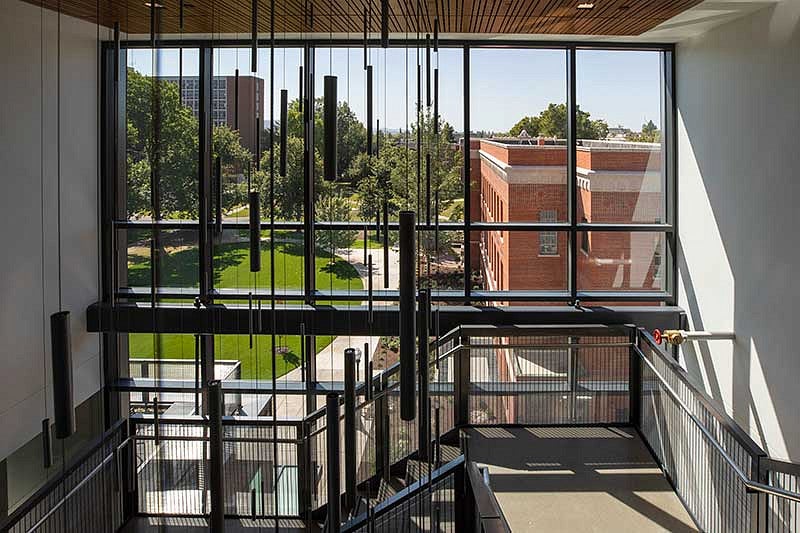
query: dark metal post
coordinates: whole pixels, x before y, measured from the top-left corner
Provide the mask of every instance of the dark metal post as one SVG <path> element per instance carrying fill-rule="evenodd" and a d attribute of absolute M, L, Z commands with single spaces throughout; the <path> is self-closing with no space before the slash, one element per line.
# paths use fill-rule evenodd
<path fill-rule="evenodd" d="M 454 421 L 455 427 L 459 428 L 467 425 L 469 421 L 468 413 L 470 373 L 470 348 L 464 347 L 457 351 L 454 355 L 455 368 L 454 377 L 455 398 Z M 461 343 L 463 347 L 468 345 L 469 341 L 469 337 L 461 337 Z"/>
<path fill-rule="evenodd" d="M 418 359 L 418 384 L 419 394 L 418 447 L 420 460 L 425 460 L 429 459 L 430 436 L 429 373 L 429 353 L 430 291 L 426 289 L 419 289 L 419 298 Z"/>
<path fill-rule="evenodd" d="M 415 257 L 416 253 L 415 236 L 415 213 L 411 211 L 401 211 L 399 218 L 399 329 L 400 389 L 401 419 L 408 421 L 413 420 L 415 416 L 415 342 L 416 338 L 415 309 Z"/>
<path fill-rule="evenodd" d="M 641 408 L 642 364 L 638 354 L 634 348 L 638 343 L 638 331 L 635 327 L 631 327 L 630 340 L 632 346 L 630 347 L 629 390 L 629 409 L 630 423 L 636 427 L 640 427 Z"/>
<path fill-rule="evenodd" d="M 468 500 L 467 477 L 466 469 L 469 464 L 465 461 L 463 465 L 455 470 L 454 475 L 454 507 L 455 531 L 461 532 L 466 531 L 472 531 L 471 527 L 475 524 L 470 518 L 470 509 L 473 507 Z"/>
<path fill-rule="evenodd" d="M 370 346 L 369 342 L 365 342 L 363 355 L 364 365 L 364 380 L 365 400 L 369 401 L 372 396 L 372 364 L 370 358 Z"/>
<path fill-rule="evenodd" d="M 388 397 L 386 391 L 387 382 L 385 374 L 382 374 L 380 380 L 380 392 L 375 401 L 375 423 L 376 469 L 377 473 L 381 475 L 383 479 L 388 481 L 390 477 L 389 455 L 390 451 L 389 434 L 389 412 Z"/>
<path fill-rule="evenodd" d="M 356 365 L 354 348 L 346 348 L 344 354 L 345 385 L 344 408 L 344 427 L 345 433 L 344 437 L 345 451 L 345 508 L 349 511 L 354 510 L 356 499 L 356 420 L 355 414 L 356 402 L 355 388 L 356 384 Z"/>
<path fill-rule="evenodd" d="M 341 470 L 340 459 L 339 402 L 339 396 L 335 393 L 329 393 L 326 397 L 326 432 L 327 454 L 327 491 L 328 497 L 327 516 L 328 532 L 340 532 L 341 520 L 341 512 L 340 497 L 341 489 L 340 474 Z"/>
<path fill-rule="evenodd" d="M 215 532 L 224 532 L 224 482 L 222 412 L 223 397 L 221 387 L 221 383 L 218 379 L 208 383 L 209 395 L 209 426 L 211 501 L 211 530 Z"/>

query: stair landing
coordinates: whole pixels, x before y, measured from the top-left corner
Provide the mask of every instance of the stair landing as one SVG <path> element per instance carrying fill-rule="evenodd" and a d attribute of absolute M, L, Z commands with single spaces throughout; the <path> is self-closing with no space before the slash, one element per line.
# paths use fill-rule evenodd
<path fill-rule="evenodd" d="M 487 428 L 469 429 L 469 459 L 488 467 L 491 487 L 512 530 L 560 532 L 588 531 L 601 532 L 698 531 L 691 518 L 636 432 L 631 428 L 593 427 Z"/>

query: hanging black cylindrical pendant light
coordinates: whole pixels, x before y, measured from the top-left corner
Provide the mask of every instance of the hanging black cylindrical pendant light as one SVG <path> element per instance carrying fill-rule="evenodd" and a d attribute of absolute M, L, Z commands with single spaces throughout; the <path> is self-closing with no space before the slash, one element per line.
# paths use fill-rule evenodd
<path fill-rule="evenodd" d="M 341 508 L 340 504 L 341 484 L 340 426 L 339 417 L 340 410 L 339 405 L 339 396 L 335 393 L 329 393 L 326 397 L 326 439 L 327 461 L 327 494 L 331 496 L 330 500 L 337 504 L 327 506 L 327 518 L 326 523 L 327 531 L 336 532 L 340 531 L 341 525 Z"/>
<path fill-rule="evenodd" d="M 252 0 L 251 21 L 251 72 L 255 73 L 257 70 L 258 28 L 258 0 Z"/>
<path fill-rule="evenodd" d="M 239 68 L 235 69 L 234 90 L 234 129 L 238 131 L 239 127 Z"/>
<path fill-rule="evenodd" d="M 43 467 L 46 469 L 52 466 L 52 451 L 51 434 L 50 419 L 45 417 L 42 422 Z"/>
<path fill-rule="evenodd" d="M 380 121 L 379 118 L 376 122 L 375 147 L 375 153 L 374 151 L 376 157 L 380 155 L 380 140 L 381 134 L 380 125 Z"/>
<path fill-rule="evenodd" d="M 50 315 L 53 392 L 55 433 L 57 439 L 64 439 L 72 435 L 75 429 L 73 398 L 72 360 L 70 333 L 70 311 L 61 311 Z"/>
<path fill-rule="evenodd" d="M 426 202 L 426 223 L 430 225 L 431 219 L 431 153 L 426 153 L 425 165 L 426 185 L 426 194 L 425 198 Z"/>
<path fill-rule="evenodd" d="M 285 177 L 287 170 L 287 146 L 288 124 L 288 90 L 282 89 L 280 92 L 280 149 L 279 170 L 279 174 Z"/>
<path fill-rule="evenodd" d="M 214 188 L 215 218 L 215 224 L 214 229 L 216 235 L 221 235 L 222 231 L 222 176 L 221 157 L 219 156 L 215 157 L 214 171 L 215 175 Z"/>
<path fill-rule="evenodd" d="M 401 417 L 405 421 L 413 420 L 415 416 L 415 350 L 416 333 L 415 292 L 416 288 L 415 271 L 415 213 L 411 211 L 401 211 L 399 215 L 399 324 L 400 391 Z"/>
<path fill-rule="evenodd" d="M 366 78 L 367 92 L 366 96 L 367 100 L 367 122 L 366 126 L 367 132 L 367 155 L 373 155 L 373 67 L 369 64 L 366 71 Z"/>
<path fill-rule="evenodd" d="M 430 34 L 426 34 L 426 103 L 428 108 L 430 108 L 431 104 L 432 95 L 431 90 L 431 51 Z"/>
<path fill-rule="evenodd" d="M 183 31 L 184 27 L 184 0 L 180 0 L 179 5 L 179 27 L 180 31 Z"/>
<path fill-rule="evenodd" d="M 302 64 L 299 68 L 299 93 L 298 100 L 299 112 L 303 113 L 303 105 L 304 83 L 304 70 Z"/>
<path fill-rule="evenodd" d="M 433 43 L 434 51 L 438 53 L 439 43 L 439 21 L 438 17 L 434 17 L 434 41 Z"/>
<path fill-rule="evenodd" d="M 259 272 L 261 268 L 260 239 L 260 196 L 258 191 L 251 191 L 249 194 L 249 236 L 250 258 L 250 272 Z"/>
<path fill-rule="evenodd" d="M 388 27 L 389 9 L 388 0 L 381 0 L 381 46 L 384 48 L 388 48 L 388 44 L 389 34 Z"/>
<path fill-rule="evenodd" d="M 336 180 L 337 174 L 337 77 L 329 75 L 324 77 L 324 101 L 323 118 L 324 140 L 324 179 L 331 181 Z"/>
<path fill-rule="evenodd" d="M 430 437 L 429 374 L 429 348 L 430 324 L 430 289 L 420 289 L 418 295 L 419 312 L 418 334 L 418 357 L 419 367 L 418 378 L 419 403 L 418 408 L 419 414 L 418 429 L 418 447 L 420 458 L 429 459 Z"/>
<path fill-rule="evenodd" d="M 439 106 L 438 102 L 439 88 L 439 70 L 437 67 L 434 71 L 434 92 L 433 101 L 434 105 L 433 122 L 433 134 L 438 136 L 439 132 Z"/>

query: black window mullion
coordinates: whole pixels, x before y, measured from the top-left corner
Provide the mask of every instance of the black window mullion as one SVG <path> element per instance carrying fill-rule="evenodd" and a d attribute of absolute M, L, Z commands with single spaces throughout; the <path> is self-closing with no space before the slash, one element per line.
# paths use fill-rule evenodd
<path fill-rule="evenodd" d="M 464 204 L 464 244 L 463 248 L 464 264 L 464 299 L 469 300 L 471 289 L 471 233 L 470 228 L 471 224 L 470 183 L 471 168 L 470 123 L 470 45 L 464 45 L 463 54 L 463 89 L 464 123 L 463 172 Z"/>
<path fill-rule="evenodd" d="M 666 50 L 661 53 L 662 61 L 662 101 L 663 147 L 662 168 L 665 168 L 665 181 L 664 185 L 665 195 L 666 222 L 671 225 L 672 231 L 665 234 L 668 250 L 667 257 L 662 260 L 671 261 L 671 265 L 665 265 L 665 290 L 671 295 L 668 305 L 677 305 L 678 253 L 678 190 L 677 167 L 677 130 L 676 126 L 677 106 L 675 95 L 675 55 L 673 50 Z"/>
<path fill-rule="evenodd" d="M 199 108 L 198 119 L 199 133 L 198 188 L 198 209 L 199 231 L 198 235 L 199 253 L 199 274 L 200 296 L 210 302 L 213 297 L 213 244 L 210 221 L 211 211 L 211 170 L 212 148 L 212 124 L 211 113 L 213 104 L 212 99 L 212 60 L 213 48 L 203 45 L 200 49 L 199 82 Z"/>
<path fill-rule="evenodd" d="M 569 287 L 573 304 L 577 299 L 577 255 L 578 243 L 577 212 L 578 198 L 577 175 L 577 121 L 576 112 L 577 108 L 576 99 L 576 49 L 573 45 L 567 49 L 567 131 L 567 167 L 569 222 L 570 226 L 569 243 Z"/>

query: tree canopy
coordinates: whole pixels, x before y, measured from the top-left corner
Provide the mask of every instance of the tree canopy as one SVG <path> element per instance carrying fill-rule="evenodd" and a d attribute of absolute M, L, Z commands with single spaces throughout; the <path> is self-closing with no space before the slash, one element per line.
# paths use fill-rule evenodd
<path fill-rule="evenodd" d="M 567 108 L 565 104 L 550 103 L 538 116 L 527 116 L 519 120 L 508 132 L 510 136 L 518 136 L 523 129 L 532 137 L 542 136 L 565 139 L 567 135 Z M 579 105 L 576 109 L 577 133 L 577 139 L 604 139 L 608 133 L 608 125 L 604 119 L 592 120 L 588 112 L 581 110 Z"/>

